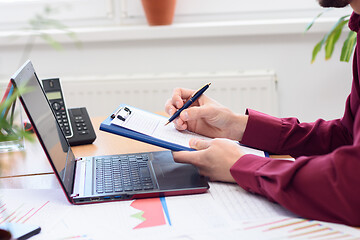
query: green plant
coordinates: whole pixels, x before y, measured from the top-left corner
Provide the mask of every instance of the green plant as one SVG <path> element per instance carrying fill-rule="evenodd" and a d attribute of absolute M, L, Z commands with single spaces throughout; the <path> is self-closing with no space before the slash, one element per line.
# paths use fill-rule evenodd
<path fill-rule="evenodd" d="M 46 43 L 56 50 L 62 50 L 61 44 L 52 37 L 47 30 L 58 30 L 65 33 L 69 37 L 71 38 L 77 47 L 81 47 L 81 42 L 77 38 L 75 34 L 71 31 L 63 24 L 59 21 L 51 17 L 58 12 L 58 9 L 53 8 L 49 6 L 45 6 L 41 13 L 35 14 L 28 22 L 28 27 L 22 30 L 30 33 L 27 41 L 24 47 L 24 50 L 20 59 L 19 65 L 22 65 L 24 61 L 28 58 L 32 49 L 34 45 L 35 39 L 38 37 L 42 38 Z M 25 131 L 23 127 L 15 124 L 14 125 L 12 120 L 13 114 L 4 115 L 4 110 L 9 109 L 14 107 L 18 97 L 23 93 L 24 93 L 30 90 L 23 87 L 17 88 L 10 97 L 4 101 L 0 102 L 0 142 L 16 140 L 23 137 L 29 140 L 33 140 L 33 135 Z"/>
<path fill-rule="evenodd" d="M 25 131 L 23 127 L 13 123 L 13 113 L 11 112 L 12 107 L 14 107 L 18 97 L 22 94 L 30 90 L 23 87 L 18 87 L 20 88 L 15 89 L 13 93 L 9 98 L 5 100 L 0 103 L 0 142 L 9 141 L 13 141 L 23 137 L 30 141 L 33 140 L 33 135 L 28 132 Z M 9 114 L 3 114 L 6 109 L 9 109 Z"/>
<path fill-rule="evenodd" d="M 315 61 L 317 55 L 320 51 L 323 45 L 325 50 L 325 60 L 330 59 L 333 53 L 335 46 L 339 39 L 341 35 L 343 28 L 347 25 L 349 21 L 350 15 L 346 15 L 341 17 L 334 25 L 329 32 L 325 34 L 323 38 L 317 43 L 313 49 L 311 63 Z M 341 53 L 340 57 L 340 61 L 349 62 L 356 44 L 356 32 L 350 31 L 346 39 L 343 44 Z M 305 32 L 309 30 L 314 24 L 317 19 L 323 15 L 324 11 L 315 17 L 309 24 L 306 28 Z"/>
<path fill-rule="evenodd" d="M 48 5 L 44 7 L 41 13 L 35 14 L 28 22 L 28 26 L 24 30 L 31 33 L 26 44 L 20 61 L 20 65 L 27 60 L 28 56 L 32 49 L 35 41 L 36 37 L 40 37 L 53 48 L 56 50 L 62 50 L 63 48 L 61 44 L 57 41 L 47 32 L 44 30 L 58 30 L 65 33 L 68 37 L 72 39 L 76 47 L 80 48 L 82 45 L 80 41 L 77 38 L 76 34 L 68 29 L 68 27 L 57 20 L 53 18 L 53 15 L 60 11 L 59 10 Z"/>

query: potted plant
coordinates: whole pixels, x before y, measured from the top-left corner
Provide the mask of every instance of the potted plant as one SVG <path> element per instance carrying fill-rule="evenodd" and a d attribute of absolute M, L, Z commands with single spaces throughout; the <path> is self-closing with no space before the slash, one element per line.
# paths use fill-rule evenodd
<path fill-rule="evenodd" d="M 329 32 L 325 34 L 323 38 L 317 43 L 313 49 L 311 64 L 315 61 L 317 55 L 324 45 L 325 51 L 325 60 L 330 59 L 333 53 L 336 44 L 339 39 L 341 34 L 344 27 L 348 25 L 350 15 L 346 15 L 339 18 L 339 19 L 330 30 Z M 340 59 L 340 61 L 349 62 L 356 44 L 357 37 L 356 32 L 350 31 L 346 39 L 343 44 Z M 324 12 L 322 12 L 316 16 L 313 20 L 307 27 L 305 31 L 308 31 L 312 27 L 315 22 Z"/>
<path fill-rule="evenodd" d="M 19 111 L 15 112 L 17 98 L 23 93 L 26 92 L 25 88 L 21 87 L 19 89 L 15 89 L 10 82 L 5 91 L 4 96 L 0 104 L 0 152 L 4 152 L 17 150 L 21 150 L 21 141 L 24 137 L 29 140 L 33 140 L 31 134 L 25 130 L 24 126 L 22 121 L 13 121 L 17 116 L 15 115 L 21 114 Z M 17 108 L 20 110 L 19 105 Z"/>
<path fill-rule="evenodd" d="M 142 3 L 143 7 L 148 23 L 150 26 L 161 25 L 168 25 L 172 24 L 174 16 L 176 3 L 176 0 L 142 0 Z"/>

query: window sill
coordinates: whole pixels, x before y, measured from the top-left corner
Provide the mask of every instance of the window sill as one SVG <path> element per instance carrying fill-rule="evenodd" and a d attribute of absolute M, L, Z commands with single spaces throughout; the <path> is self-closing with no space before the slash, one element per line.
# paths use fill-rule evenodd
<path fill-rule="evenodd" d="M 76 37 L 82 42 L 97 42 L 118 41 L 141 40 L 174 39 L 217 37 L 248 36 L 267 35 L 276 35 L 303 34 L 305 29 L 312 19 L 289 19 L 249 21 L 235 21 L 217 22 L 195 23 L 183 23 L 166 26 L 156 26 L 150 27 L 146 25 L 130 26 L 97 27 L 89 28 L 74 28 L 69 30 L 76 34 Z M 11 45 L 22 45 L 27 43 L 29 37 L 34 36 L 39 36 L 40 32 L 20 31 L 2 31 L 0 34 L 0 46 Z M 324 18 L 318 20 L 307 34 L 320 33 L 327 33 L 339 18 Z M 74 41 L 67 36 L 65 32 L 57 30 L 47 30 L 42 32 L 48 34 L 61 43 L 70 43 Z M 42 44 L 46 42 L 38 37 L 37 43 Z"/>

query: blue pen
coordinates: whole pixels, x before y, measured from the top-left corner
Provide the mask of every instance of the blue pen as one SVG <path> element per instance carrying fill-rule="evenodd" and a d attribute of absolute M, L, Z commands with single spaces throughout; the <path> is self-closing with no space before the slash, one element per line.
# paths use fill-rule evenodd
<path fill-rule="evenodd" d="M 165 125 L 165 126 L 171 122 L 178 117 L 183 110 L 187 108 L 194 102 L 208 89 L 211 84 L 212 83 L 209 83 L 205 85 L 193 94 L 191 98 L 182 106 L 184 107 L 182 107 L 176 111 L 174 115 L 170 117 L 168 121 Z"/>

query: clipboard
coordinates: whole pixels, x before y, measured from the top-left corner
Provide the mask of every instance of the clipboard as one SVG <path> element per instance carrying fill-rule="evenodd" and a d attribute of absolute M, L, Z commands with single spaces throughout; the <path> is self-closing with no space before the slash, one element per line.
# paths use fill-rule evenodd
<path fill-rule="evenodd" d="M 131 110 L 132 109 L 137 109 L 137 108 L 130 106 L 126 104 L 121 104 L 115 111 L 100 124 L 100 130 L 111 133 L 119 135 L 147 143 L 168 149 L 174 151 L 195 151 L 195 149 L 181 145 L 173 143 L 141 133 L 127 128 L 112 124 L 113 117 L 117 117 L 121 110 L 127 107 Z M 167 118 L 163 116 L 145 111 L 147 113 L 152 114 L 158 117 L 161 117 L 167 120 Z M 124 117 L 124 114 L 119 116 Z"/>
<path fill-rule="evenodd" d="M 113 113 L 102 122 L 100 126 L 100 130 L 119 135 L 154 145 L 168 149 L 174 151 L 197 151 L 194 149 L 190 148 L 190 146 L 186 146 L 185 141 L 188 145 L 188 139 L 194 137 L 198 137 L 204 139 L 212 139 L 207 137 L 186 131 L 180 132 L 172 125 L 164 126 L 168 119 L 166 117 L 153 113 L 144 110 L 125 104 L 121 104 Z M 161 128 L 172 128 L 171 130 L 178 136 L 185 134 L 187 136 L 183 139 L 182 144 L 178 144 L 170 141 L 163 138 L 155 137 L 150 134 L 145 134 L 134 129 L 131 129 L 112 123 L 115 118 L 118 118 L 114 121 L 123 122 L 131 120 L 131 117 L 138 111 L 142 113 L 142 114 L 146 114 L 149 118 L 153 117 L 160 121 L 159 126 Z M 246 154 L 252 154 L 265 157 L 269 157 L 268 153 L 264 151 L 248 147 L 239 143 L 242 148 Z"/>

